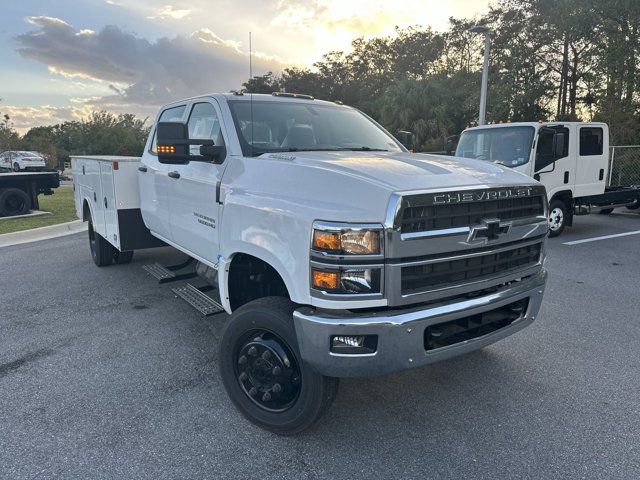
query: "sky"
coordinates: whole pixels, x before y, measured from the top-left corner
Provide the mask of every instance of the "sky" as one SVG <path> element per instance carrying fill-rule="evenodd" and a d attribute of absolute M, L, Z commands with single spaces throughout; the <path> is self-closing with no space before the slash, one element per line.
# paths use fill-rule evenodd
<path fill-rule="evenodd" d="M 348 50 L 352 39 L 393 34 L 395 26 L 429 26 L 438 31 L 446 30 L 449 17 L 467 18 L 486 13 L 489 0 L 191 0 L 0 0 L 0 106 L 0 113 L 9 114 L 15 128 L 24 133 L 30 127 L 80 119 L 96 109 L 154 117 L 161 104 L 185 97 L 240 88 L 249 75 L 249 31 L 252 35 L 254 75 L 279 71 L 288 66 L 310 66 L 331 50 Z"/>

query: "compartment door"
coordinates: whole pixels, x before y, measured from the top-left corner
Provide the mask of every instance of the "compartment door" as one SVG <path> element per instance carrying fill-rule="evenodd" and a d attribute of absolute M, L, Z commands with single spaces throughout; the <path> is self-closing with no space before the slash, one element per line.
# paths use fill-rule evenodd
<path fill-rule="evenodd" d="M 100 162 L 100 167 L 101 187 L 102 191 L 101 206 L 104 210 L 105 233 L 105 237 L 110 243 L 119 248 L 119 238 L 117 212 L 117 208 L 115 196 L 114 180 L 114 176 L 118 172 L 113 170 L 113 164 L 110 162 Z"/>

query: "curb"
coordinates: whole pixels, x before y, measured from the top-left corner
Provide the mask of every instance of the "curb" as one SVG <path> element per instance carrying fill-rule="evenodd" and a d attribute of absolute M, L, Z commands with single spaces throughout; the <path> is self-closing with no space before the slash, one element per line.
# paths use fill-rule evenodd
<path fill-rule="evenodd" d="M 0 234 L 0 248 L 56 238 L 81 232 L 87 230 L 87 224 L 80 220 L 74 221 L 16 232 Z"/>

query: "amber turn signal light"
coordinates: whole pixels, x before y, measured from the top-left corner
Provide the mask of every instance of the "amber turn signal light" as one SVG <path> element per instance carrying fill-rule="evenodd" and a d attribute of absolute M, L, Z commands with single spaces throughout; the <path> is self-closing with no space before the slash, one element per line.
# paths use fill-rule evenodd
<path fill-rule="evenodd" d="M 175 146 L 173 145 L 158 145 L 157 148 L 157 152 L 160 153 L 167 154 L 171 154 L 175 153 Z"/>
<path fill-rule="evenodd" d="M 313 287 L 319 289 L 324 289 L 333 290 L 338 289 L 340 276 L 339 272 L 335 271 L 336 272 L 320 271 L 315 269 L 312 271 Z"/>
<path fill-rule="evenodd" d="M 313 248 L 317 250 L 324 251 L 341 251 L 341 237 L 340 232 L 335 232 L 315 230 L 313 237 Z"/>

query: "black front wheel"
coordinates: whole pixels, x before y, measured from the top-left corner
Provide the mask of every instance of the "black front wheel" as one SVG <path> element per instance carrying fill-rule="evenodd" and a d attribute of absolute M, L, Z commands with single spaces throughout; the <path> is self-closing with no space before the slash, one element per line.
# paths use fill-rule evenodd
<path fill-rule="evenodd" d="M 16 162 L 15 164 L 14 162 L 13 168 L 14 172 L 19 172 L 20 170 L 20 165 Z"/>
<path fill-rule="evenodd" d="M 301 360 L 292 317 L 294 304 L 284 297 L 267 297 L 249 302 L 231 315 L 222 332 L 219 347 L 219 369 L 226 390 L 234 404 L 247 419 L 261 427 L 278 434 L 289 435 L 298 433 L 312 426 L 328 410 L 337 392 L 338 379 L 319 375 Z"/>

